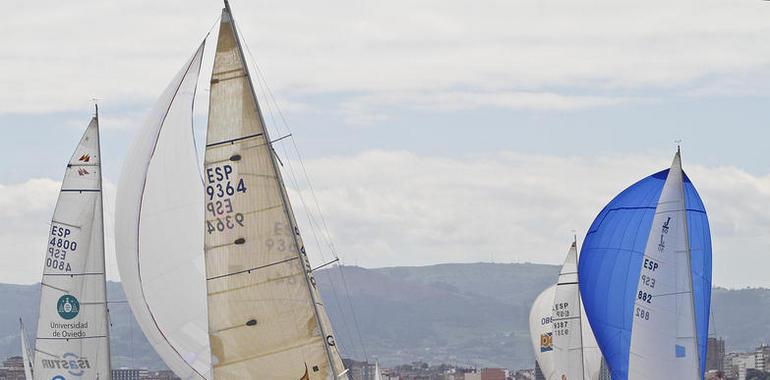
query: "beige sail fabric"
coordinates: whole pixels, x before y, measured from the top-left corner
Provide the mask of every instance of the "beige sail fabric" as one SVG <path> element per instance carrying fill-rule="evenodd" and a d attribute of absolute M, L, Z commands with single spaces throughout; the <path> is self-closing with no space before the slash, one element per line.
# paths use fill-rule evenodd
<path fill-rule="evenodd" d="M 343 368 L 330 327 L 312 277 L 302 243 L 262 121 L 230 14 L 226 9 L 222 17 L 211 82 L 208 133 L 204 164 L 205 206 L 205 258 L 208 295 L 208 314 L 213 373 L 215 379 L 330 379 Z"/>
<path fill-rule="evenodd" d="M 99 143 L 98 120 L 93 118 L 67 166 L 60 193 L 48 233 L 43 275 L 33 372 L 37 379 L 66 379 L 75 377 L 86 380 L 111 378 L 104 267 L 104 250 L 101 173 L 101 160 Z"/>

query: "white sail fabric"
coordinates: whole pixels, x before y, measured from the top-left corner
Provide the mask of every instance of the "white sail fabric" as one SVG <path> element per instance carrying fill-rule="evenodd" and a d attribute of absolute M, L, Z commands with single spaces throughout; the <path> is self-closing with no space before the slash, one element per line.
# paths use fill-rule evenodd
<path fill-rule="evenodd" d="M 31 360 L 27 338 L 26 331 L 22 320 L 20 318 L 20 329 L 21 345 L 23 364 L 25 375 L 25 380 L 33 380 L 33 376 L 32 369 L 33 364 Z"/>
<path fill-rule="evenodd" d="M 383 380 L 383 379 L 380 366 L 378 360 L 375 364 L 375 367 L 374 380 Z"/>
<path fill-rule="evenodd" d="M 556 285 L 553 285 L 543 291 L 535 300 L 530 311 L 529 321 L 530 333 L 534 352 L 536 359 L 545 378 L 550 380 L 554 378 L 556 371 L 553 352 L 553 332 L 552 313 L 555 296 Z"/>
<path fill-rule="evenodd" d="M 552 317 L 553 329 L 553 355 L 555 366 L 556 379 L 595 380 L 599 378 L 600 373 L 602 356 L 584 312 L 580 298 L 577 269 L 577 245 L 573 242 L 561 270 L 555 292 Z"/>
<path fill-rule="evenodd" d="M 645 251 L 634 308 L 629 364 L 629 378 L 641 380 L 665 379 L 700 380 L 700 364 L 695 327 L 690 257 L 687 234 L 683 181 L 680 154 L 677 152 L 660 196 Z"/>
<path fill-rule="evenodd" d="M 343 368 L 310 268 L 263 122 L 231 16 L 227 8 L 222 16 L 211 82 L 207 145 L 204 163 L 205 205 L 205 246 L 209 315 L 209 329 L 214 377 L 218 380 L 244 378 L 285 380 L 336 378 Z"/>
<path fill-rule="evenodd" d="M 93 117 L 67 166 L 59 196 L 49 230 L 44 265 L 34 361 L 34 375 L 40 379 L 62 379 L 76 377 L 80 379 L 111 379 L 104 265 L 104 239 L 103 230 L 101 164 L 98 124 L 98 119 Z"/>
<path fill-rule="evenodd" d="M 188 61 L 163 93 L 146 120 L 125 160 L 116 199 L 115 234 L 117 256 L 123 287 L 133 313 L 148 340 L 169 368 L 183 379 L 207 379 L 210 373 L 210 354 L 207 331 L 206 296 L 203 257 L 203 190 L 192 126 L 194 96 L 204 50 L 202 43 L 192 58 Z"/>

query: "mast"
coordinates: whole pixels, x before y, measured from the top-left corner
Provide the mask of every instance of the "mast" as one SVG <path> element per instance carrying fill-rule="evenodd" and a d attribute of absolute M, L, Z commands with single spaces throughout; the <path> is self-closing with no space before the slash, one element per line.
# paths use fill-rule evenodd
<path fill-rule="evenodd" d="M 583 328 L 582 303 L 579 286 L 579 274 L 576 273 L 576 278 L 578 282 L 578 288 L 577 297 L 578 305 L 577 303 L 578 313 L 578 322 L 580 347 L 581 359 L 581 378 L 585 380 L 585 350 L 583 338 Z M 579 251 L 577 248 L 577 239 L 576 234 L 572 236 L 574 237 L 573 244 L 576 251 L 576 270 L 578 265 L 577 264 L 579 261 Z"/>
<path fill-rule="evenodd" d="M 703 369 L 701 361 L 701 355 L 695 316 L 696 308 L 694 296 L 692 262 L 688 223 L 687 218 L 687 208 L 684 187 L 684 173 L 681 162 L 681 147 L 677 144 L 677 152 L 676 154 L 679 158 L 679 169 L 682 173 L 682 181 L 679 188 L 681 192 L 682 206 L 682 215 L 685 240 L 685 253 L 687 261 L 687 269 L 689 284 L 689 296 L 693 313 L 693 317 L 691 325 L 697 355 L 698 373 L 699 380 L 703 375 Z"/>
<path fill-rule="evenodd" d="M 102 285 L 104 297 L 105 319 L 106 323 L 104 333 L 107 343 L 104 349 L 106 355 L 107 367 L 110 371 L 107 375 L 107 379 L 111 379 L 111 371 L 112 367 L 111 362 L 110 335 L 109 321 L 110 321 L 108 304 L 107 300 L 106 271 L 106 261 L 104 257 L 104 248 L 102 251 L 102 265 L 101 269 L 103 281 L 102 280 Z M 95 111 L 94 117 L 96 126 L 95 126 L 97 142 L 97 154 L 99 159 L 98 182 L 98 188 L 101 192 L 103 189 L 103 176 L 101 162 L 102 162 L 100 130 L 99 123 L 99 108 L 97 100 L 94 101 Z M 106 247 L 103 218 L 104 214 L 104 199 L 103 194 L 99 198 L 101 212 L 97 217 L 102 219 L 101 228 L 103 229 L 100 231 L 101 237 L 102 247 Z"/>
<path fill-rule="evenodd" d="M 314 285 L 311 281 L 312 269 L 309 265 L 304 247 L 300 242 L 298 238 L 299 230 L 296 221 L 292 212 L 290 203 L 282 176 L 264 119 L 261 109 L 257 100 L 256 92 L 251 77 L 250 71 L 246 59 L 228 0 L 224 0 L 225 10 L 230 18 L 232 31 L 246 76 L 250 91 L 255 103 L 256 112 L 264 131 L 264 137 L 269 149 L 271 166 L 276 176 L 279 188 L 278 190 L 283 202 L 283 211 L 291 225 L 292 229 L 292 239 L 297 250 L 296 254 L 300 262 L 306 287 L 312 303 L 313 313 L 321 335 L 325 352 L 332 372 L 332 378 L 336 378 L 341 371 L 336 367 L 328 339 L 331 335 L 327 331 L 320 315 L 319 304 L 319 300 L 316 296 L 313 290 Z"/>

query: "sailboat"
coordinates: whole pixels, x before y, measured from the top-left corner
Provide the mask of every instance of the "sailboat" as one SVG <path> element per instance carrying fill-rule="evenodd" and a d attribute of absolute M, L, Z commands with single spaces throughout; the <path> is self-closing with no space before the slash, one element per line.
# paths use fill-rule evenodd
<path fill-rule="evenodd" d="M 614 380 L 628 380 L 666 379 L 693 380 L 702 379 L 704 375 L 711 288 L 711 244 L 708 219 L 703 203 L 694 186 L 682 169 L 681 153 L 678 148 L 671 167 L 641 180 L 619 194 L 601 211 L 588 231 L 582 250 L 579 264 L 580 288 L 587 315 Z"/>
<path fill-rule="evenodd" d="M 375 367 L 374 380 L 383 380 L 382 372 L 378 361 L 375 362 Z"/>
<path fill-rule="evenodd" d="M 255 94 L 252 80 L 229 4 L 225 1 L 219 28 L 210 81 L 208 122 L 203 169 L 199 168 L 192 122 L 194 98 L 205 47 L 205 40 L 167 88 L 152 111 L 126 160 L 117 197 L 116 218 L 116 246 L 121 276 L 129 304 L 145 335 L 167 365 L 182 379 L 336 379 L 346 374 L 284 184 L 278 161 Z"/>
<path fill-rule="evenodd" d="M 96 114 L 92 119 L 67 165 L 61 189 L 50 226 L 43 271 L 33 370 L 35 378 L 59 380 L 72 378 L 109 380 L 111 376 L 109 335 L 106 296 L 102 192 L 102 178 L 98 115 L 98 107 Z"/>
<path fill-rule="evenodd" d="M 562 267 L 556 283 L 545 290 L 535 299 L 530 314 L 530 332 L 537 362 L 544 377 L 549 380 L 577 379 L 584 380 L 595 380 L 600 378 L 602 356 L 590 326 L 584 314 L 578 288 L 577 257 L 577 240 L 571 245 Z"/>
<path fill-rule="evenodd" d="M 531 340 L 537 363 L 546 380 L 555 378 L 556 373 L 556 369 L 553 352 L 553 329 L 552 316 L 556 289 L 556 285 L 552 285 L 547 288 L 537 296 L 531 308 L 529 318 L 529 325 Z"/>
<path fill-rule="evenodd" d="M 20 335 L 22 355 L 23 365 L 26 380 L 33 380 L 33 374 L 32 370 L 33 364 L 29 350 L 29 345 L 27 341 L 27 337 L 26 332 L 23 321 L 20 317 Z"/>
<path fill-rule="evenodd" d="M 552 318 L 553 330 L 552 335 L 553 351 L 552 355 L 555 368 L 555 379 L 584 380 L 598 380 L 600 375 L 602 356 L 592 331 L 585 316 L 579 292 L 577 266 L 578 262 L 577 247 L 577 239 L 575 239 L 569 250 L 559 275 L 554 294 Z"/>

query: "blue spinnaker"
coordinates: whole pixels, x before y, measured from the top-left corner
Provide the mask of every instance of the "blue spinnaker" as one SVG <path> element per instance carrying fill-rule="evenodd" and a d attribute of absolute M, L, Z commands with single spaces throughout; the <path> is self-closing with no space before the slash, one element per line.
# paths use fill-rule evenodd
<path fill-rule="evenodd" d="M 599 213 L 588 231 L 581 252 L 579 264 L 580 289 L 586 313 L 599 345 L 611 371 L 613 380 L 628 380 L 634 308 L 644 255 L 660 195 L 669 173 L 668 169 L 642 179 L 619 194 Z M 701 363 L 705 363 L 711 293 L 711 245 L 709 225 L 703 202 L 688 177 L 684 175 L 683 184 L 691 262 L 693 302 L 698 351 Z M 703 378 L 703 364 L 699 376 Z"/>

